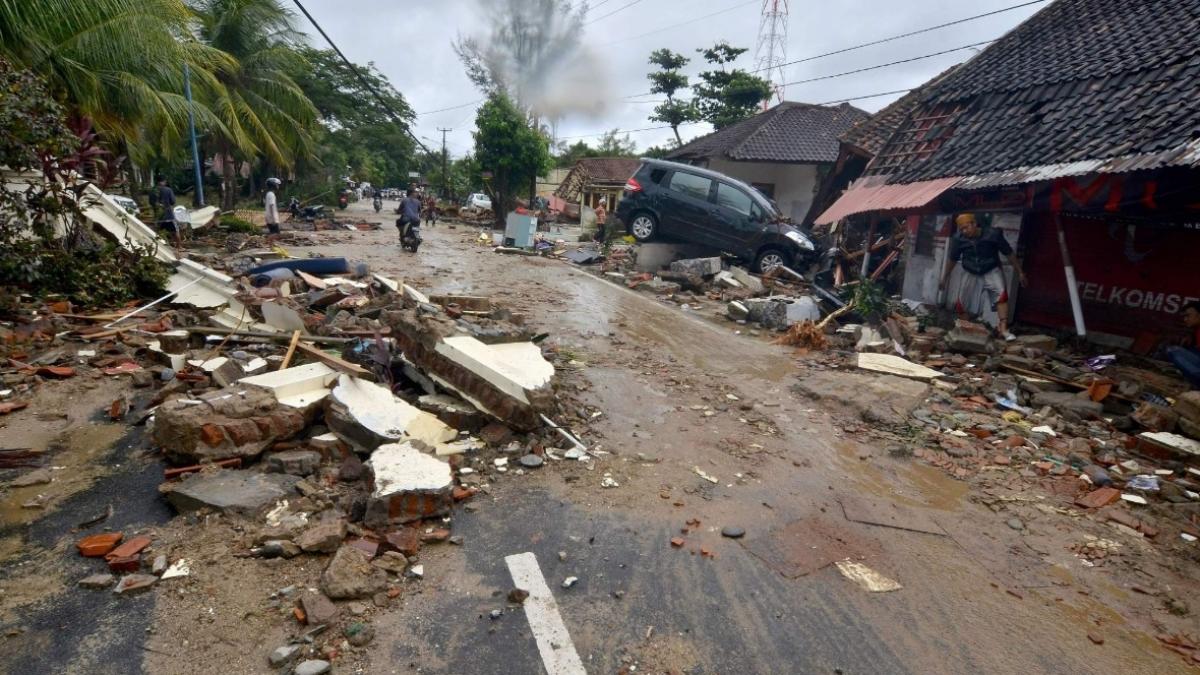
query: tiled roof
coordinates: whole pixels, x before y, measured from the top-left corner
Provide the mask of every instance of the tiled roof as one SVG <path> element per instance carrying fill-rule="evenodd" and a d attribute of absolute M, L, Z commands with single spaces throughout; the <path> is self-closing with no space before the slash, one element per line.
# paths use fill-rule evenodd
<path fill-rule="evenodd" d="M 635 158 L 622 158 L 603 157 L 599 158 L 585 158 L 578 160 L 576 167 L 582 169 L 590 180 L 594 182 L 617 183 L 623 183 L 636 173 L 640 165 L 640 160 Z"/>
<path fill-rule="evenodd" d="M 868 172 L 891 175 L 891 182 L 908 182 L 952 175 L 967 176 L 1018 168 L 1160 153 L 1180 148 L 1200 138 L 1200 106 L 1194 104 L 1200 87 L 1200 0 L 1057 0 L 924 92 L 919 106 L 878 154 Z"/>
<path fill-rule="evenodd" d="M 669 154 L 667 158 L 678 161 L 705 159 L 726 159 L 736 161 L 794 163 L 836 162 L 838 153 L 838 137 L 857 123 L 869 117 L 868 113 L 850 105 L 824 106 L 793 102 L 785 102 L 726 128 L 691 141 Z"/>
<path fill-rule="evenodd" d="M 935 83 L 943 79 L 958 66 L 956 65 L 900 98 L 872 115 L 868 118 L 859 122 L 839 138 L 841 142 L 870 157 L 878 154 L 898 127 L 905 122 L 909 115 L 919 104 L 924 93 Z"/>

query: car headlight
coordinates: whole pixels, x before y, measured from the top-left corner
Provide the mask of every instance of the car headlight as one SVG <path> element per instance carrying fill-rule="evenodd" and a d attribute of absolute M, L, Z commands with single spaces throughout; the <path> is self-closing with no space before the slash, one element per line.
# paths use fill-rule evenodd
<path fill-rule="evenodd" d="M 806 251 L 815 251 L 815 246 L 811 240 L 797 231 L 790 230 L 785 233 L 786 237 L 794 242 L 802 249 Z"/>

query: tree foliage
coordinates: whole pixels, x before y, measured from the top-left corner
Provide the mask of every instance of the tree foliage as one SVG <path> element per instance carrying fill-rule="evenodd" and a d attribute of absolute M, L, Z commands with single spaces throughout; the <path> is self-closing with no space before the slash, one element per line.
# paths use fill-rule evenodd
<path fill-rule="evenodd" d="M 699 120 L 699 113 L 693 101 L 678 98 L 678 93 L 689 86 L 689 79 L 681 71 L 691 60 L 679 54 L 664 48 L 653 51 L 649 59 L 650 64 L 658 66 L 659 70 L 649 73 L 648 78 L 651 82 L 651 93 L 664 95 L 667 99 L 656 107 L 649 120 L 670 125 L 676 138 L 676 143 L 683 144 L 679 131 L 679 125 Z"/>
<path fill-rule="evenodd" d="M 517 192 L 551 167 L 548 139 L 531 126 L 525 114 L 504 93 L 493 93 L 478 111 L 474 136 L 476 148 L 475 156 L 482 171 L 491 172 L 490 186 L 497 223 L 503 223 L 504 216 L 514 208 Z"/>
<path fill-rule="evenodd" d="M 756 113 L 762 103 L 771 97 L 771 87 L 769 81 L 738 68 L 729 68 L 729 65 L 748 50 L 732 46 L 723 41 L 710 48 L 697 50 L 716 69 L 703 72 L 698 76 L 701 82 L 694 86 L 695 104 L 699 119 L 709 122 L 718 130 L 745 119 Z"/>

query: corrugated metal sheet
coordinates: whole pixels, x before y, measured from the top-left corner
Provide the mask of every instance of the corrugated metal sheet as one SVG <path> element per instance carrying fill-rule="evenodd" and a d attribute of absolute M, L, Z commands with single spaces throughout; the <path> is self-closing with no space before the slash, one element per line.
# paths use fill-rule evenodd
<path fill-rule="evenodd" d="M 874 181 L 862 183 L 851 187 L 828 209 L 815 220 L 815 224 L 830 224 L 852 215 L 875 211 L 889 211 L 922 208 L 944 192 L 960 183 L 961 177 L 948 177 L 906 184 L 878 185 Z"/>
<path fill-rule="evenodd" d="M 979 189 L 1000 187 L 1098 173 L 1122 173 L 1176 166 L 1200 166 L 1200 139 L 1172 149 L 1156 153 L 1129 155 L 1108 159 L 1100 159 L 1017 168 L 962 178 L 956 189 Z"/>

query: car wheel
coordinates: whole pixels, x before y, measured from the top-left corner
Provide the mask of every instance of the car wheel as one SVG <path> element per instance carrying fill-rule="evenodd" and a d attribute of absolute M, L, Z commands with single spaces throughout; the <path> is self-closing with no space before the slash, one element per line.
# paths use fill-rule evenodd
<path fill-rule="evenodd" d="M 791 261 L 787 253 L 779 249 L 771 248 L 762 250 L 758 255 L 754 266 L 756 271 L 760 274 L 765 274 L 776 267 L 783 266 L 789 266 Z"/>
<path fill-rule="evenodd" d="M 651 214 L 645 213 L 639 213 L 633 219 L 630 225 L 630 233 L 639 241 L 644 242 L 653 239 L 657 231 L 657 224 L 656 220 Z"/>

